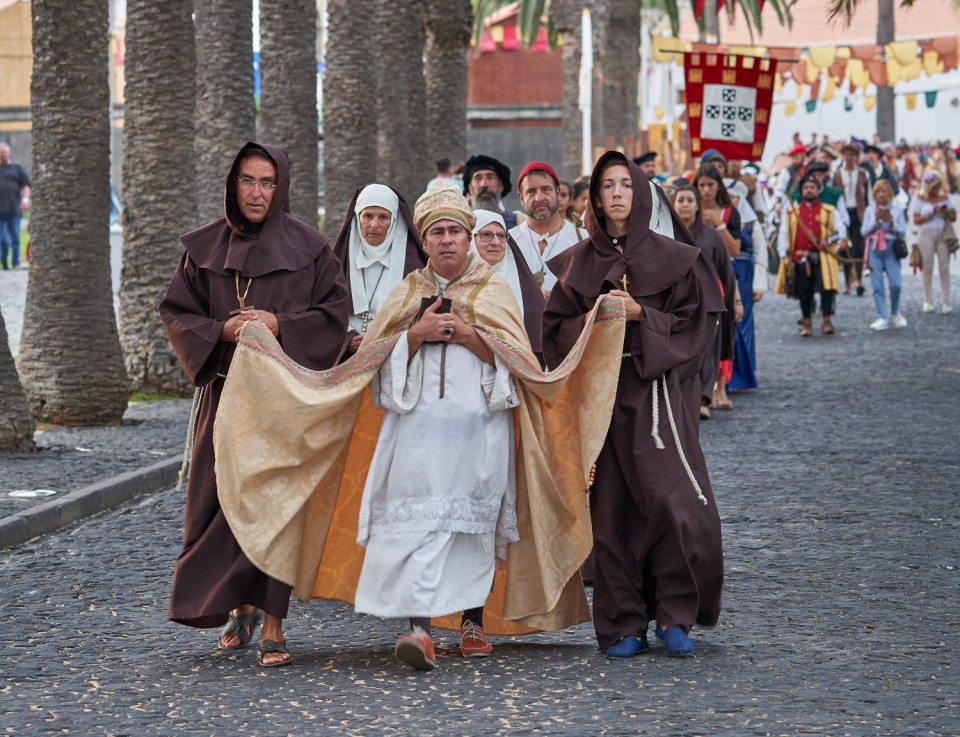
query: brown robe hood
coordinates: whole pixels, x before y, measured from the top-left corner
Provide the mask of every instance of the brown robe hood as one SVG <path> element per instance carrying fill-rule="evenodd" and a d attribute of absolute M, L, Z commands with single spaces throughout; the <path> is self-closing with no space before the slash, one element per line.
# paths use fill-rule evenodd
<path fill-rule="evenodd" d="M 289 194 L 290 180 L 288 155 L 282 147 L 248 141 L 236 156 L 225 183 L 224 217 L 184 235 L 180 239 L 191 259 L 202 268 L 221 274 L 236 270 L 244 277 L 258 277 L 274 271 L 298 271 L 314 261 L 320 249 L 327 247 L 330 241 L 313 227 L 294 218 L 289 212 Z M 240 164 L 254 145 L 265 150 L 276 166 L 278 183 L 266 219 L 261 223 L 251 223 L 242 216 L 237 199 L 237 180 Z"/>
<path fill-rule="evenodd" d="M 637 296 L 649 296 L 665 290 L 683 278 L 693 267 L 701 252 L 689 231 L 670 206 L 676 238 L 670 238 L 649 230 L 649 220 L 653 205 L 649 181 L 637 165 L 624 158 L 633 178 L 633 198 L 628 232 L 623 242 L 623 254 L 619 252 L 605 231 L 605 216 L 593 203 L 599 198 L 601 172 L 610 158 L 623 158 L 622 154 L 611 151 L 600 157 L 591 176 L 590 195 L 583 221 L 590 238 L 550 259 L 549 266 L 558 278 L 581 294 L 592 297 L 620 287 L 620 279 L 626 272 L 630 293 Z M 718 305 L 711 304 L 707 309 L 723 312 L 721 301 Z"/>

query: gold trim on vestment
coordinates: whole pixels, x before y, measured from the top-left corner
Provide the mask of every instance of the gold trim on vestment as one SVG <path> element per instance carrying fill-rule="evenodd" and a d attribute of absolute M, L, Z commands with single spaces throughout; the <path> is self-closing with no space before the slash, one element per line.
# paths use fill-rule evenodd
<path fill-rule="evenodd" d="M 477 284 L 467 297 L 467 320 L 468 324 L 476 324 L 475 305 L 475 301 L 480 292 L 488 283 L 494 273 L 491 269 L 483 275 Z"/>

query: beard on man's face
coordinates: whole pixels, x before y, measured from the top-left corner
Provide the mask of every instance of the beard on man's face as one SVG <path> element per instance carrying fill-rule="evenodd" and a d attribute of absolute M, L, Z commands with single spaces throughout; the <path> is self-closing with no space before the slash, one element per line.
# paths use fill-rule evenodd
<path fill-rule="evenodd" d="M 547 210 L 539 212 L 535 210 L 528 215 L 536 222 L 544 222 L 551 219 L 559 209 L 559 202 L 558 200 L 552 205 L 548 205 Z"/>
<path fill-rule="evenodd" d="M 474 209 L 484 210 L 494 212 L 499 212 L 499 199 L 496 193 L 492 190 L 484 188 L 472 195 L 472 204 Z"/>

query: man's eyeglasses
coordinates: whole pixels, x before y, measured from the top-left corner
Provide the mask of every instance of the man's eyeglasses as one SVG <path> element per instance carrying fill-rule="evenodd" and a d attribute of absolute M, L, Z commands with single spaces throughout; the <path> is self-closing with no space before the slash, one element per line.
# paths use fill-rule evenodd
<path fill-rule="evenodd" d="M 481 231 L 476 234 L 476 238 L 481 242 L 486 243 L 490 243 L 495 239 L 506 244 L 507 240 L 507 236 L 506 233 L 485 232 Z"/>
<path fill-rule="evenodd" d="M 274 191 L 278 185 L 277 183 L 271 180 L 256 180 L 250 177 L 242 176 L 236 180 L 242 189 L 251 189 L 258 183 L 263 191 Z"/>

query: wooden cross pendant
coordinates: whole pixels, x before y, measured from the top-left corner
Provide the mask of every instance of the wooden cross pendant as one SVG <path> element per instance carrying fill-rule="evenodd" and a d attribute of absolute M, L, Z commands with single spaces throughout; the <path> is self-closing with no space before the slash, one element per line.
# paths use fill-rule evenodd
<path fill-rule="evenodd" d="M 624 291 L 628 291 L 627 286 L 628 288 L 628 279 L 626 273 L 624 273 L 624 274 L 619 281 L 622 286 L 623 290 Z"/>
<path fill-rule="evenodd" d="M 236 315 L 243 311 L 253 310 L 257 309 L 252 305 L 246 306 L 241 304 L 241 307 L 230 311 L 229 313 L 232 317 Z"/>

